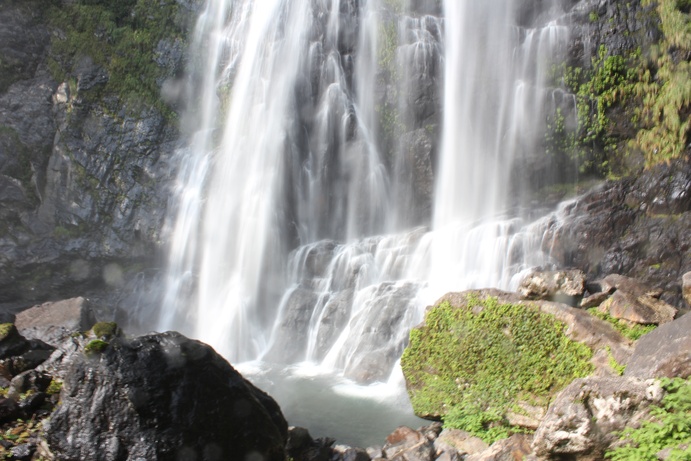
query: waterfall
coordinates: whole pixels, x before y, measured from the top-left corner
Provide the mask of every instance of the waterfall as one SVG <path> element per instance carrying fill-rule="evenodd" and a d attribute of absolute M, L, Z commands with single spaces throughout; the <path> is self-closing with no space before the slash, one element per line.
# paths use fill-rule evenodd
<path fill-rule="evenodd" d="M 207 342 L 234 363 L 250 360 L 281 364 L 312 363 L 362 383 L 387 382 L 405 346 L 409 329 L 422 319 L 424 307 L 447 291 L 478 287 L 514 288 L 521 272 L 550 260 L 543 237 L 545 221 L 530 224 L 524 218 L 531 185 L 523 173 L 533 161 L 542 161 L 542 138 L 548 93 L 544 86 L 551 66 L 565 52 L 569 29 L 560 22 L 559 2 L 543 1 L 540 9 L 516 0 L 467 1 L 339 0 L 210 0 L 199 18 L 190 52 L 189 107 L 183 118 L 187 147 L 180 152 L 180 172 L 172 206 L 170 256 L 157 329 L 176 329 Z"/>

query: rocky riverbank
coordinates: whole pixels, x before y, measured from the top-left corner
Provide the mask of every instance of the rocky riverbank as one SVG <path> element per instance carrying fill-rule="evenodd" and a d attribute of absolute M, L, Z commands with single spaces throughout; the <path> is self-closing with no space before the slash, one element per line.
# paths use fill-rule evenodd
<path fill-rule="evenodd" d="M 275 401 L 246 380 L 208 346 L 173 332 L 128 337 L 112 322 L 94 323 L 94 314 L 86 299 L 78 298 L 40 305 L 19 313 L 13 323 L 3 324 L 0 339 L 0 425 L 0 457 L 10 460 L 230 460 L 363 461 L 381 459 L 416 461 L 552 459 L 595 460 L 622 444 L 619 432 L 648 420 L 654 408 L 664 407 L 665 397 L 679 391 L 664 378 L 687 379 L 691 376 L 691 314 L 674 319 L 677 310 L 660 300 L 660 291 L 632 279 L 613 274 L 595 283 L 587 281 L 583 271 L 534 273 L 523 282 L 520 294 L 494 290 L 447 294 L 429 313 L 447 304 L 461 310 L 468 299 L 493 299 L 530 313 L 534 308 L 564 325 L 563 338 L 586 345 L 592 353 L 590 373 L 554 388 L 540 406 L 528 405 L 525 392 L 497 421 L 488 420 L 476 427 L 456 428 L 450 420 L 419 428 L 399 427 L 379 446 L 357 448 L 341 445 L 331 438 L 313 439 L 305 428 L 289 427 Z M 480 377 L 496 358 L 487 347 L 485 356 L 472 363 L 475 375 Z M 459 400 L 445 390 L 437 395 L 445 410 L 433 417 L 444 417 Z M 420 359 L 424 370 L 444 381 L 443 370 L 430 358 Z M 413 405 L 423 384 L 406 371 Z M 546 382 L 548 373 L 562 373 L 561 364 L 554 364 L 535 379 Z M 637 325 L 661 325 L 640 336 L 630 334 Z M 462 342 L 465 332 L 454 327 L 445 332 Z M 504 425 L 503 436 L 487 439 L 487 429 L 494 430 Z M 423 337 L 424 349 L 429 351 L 435 337 Z M 580 308 L 554 301 L 565 296 Z M 688 436 L 675 442 L 688 450 Z M 474 306 L 472 316 L 490 308 Z M 585 286 L 599 286 L 601 291 L 590 293 Z M 472 383 L 467 383 L 464 393 L 473 395 Z M 691 287 L 689 276 L 685 278 L 686 293 Z M 433 393 L 445 387 L 434 384 Z M 526 357 L 535 351 L 521 351 Z M 531 323 L 527 331 L 537 331 Z"/>

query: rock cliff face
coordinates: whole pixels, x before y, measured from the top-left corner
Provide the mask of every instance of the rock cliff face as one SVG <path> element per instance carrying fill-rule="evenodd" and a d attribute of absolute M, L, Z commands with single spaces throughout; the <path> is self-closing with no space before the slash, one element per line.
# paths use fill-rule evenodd
<path fill-rule="evenodd" d="M 173 160 L 179 137 L 175 112 L 184 62 L 185 36 L 201 0 L 75 2 L 64 0 L 46 2 L 9 0 L 0 4 L 0 303 L 21 307 L 51 298 L 69 297 L 124 284 L 157 263 L 166 208 L 175 167 Z M 583 269 L 591 276 L 615 272 L 646 279 L 666 289 L 665 299 L 680 307 L 679 276 L 690 269 L 688 231 L 691 173 L 686 159 L 639 178 L 612 182 L 572 207 L 570 227 L 559 230 L 558 263 Z M 665 36 L 654 4 L 643 6 L 641 2 L 574 0 L 551 1 L 537 0 L 521 3 L 518 22 L 528 27 L 539 21 L 541 12 L 550 5 L 564 12 L 563 20 L 573 24 L 566 66 L 586 74 L 603 48 L 608 56 L 627 56 L 639 49 L 644 53 Z M 400 174 L 412 177 L 410 222 L 423 224 L 430 216 L 441 109 L 441 61 L 438 49 L 425 64 L 425 83 L 411 96 L 411 111 L 394 131 L 382 125 L 384 150 L 405 146 L 405 160 Z M 584 155 L 589 165 L 617 160 L 620 170 L 640 171 L 642 153 L 603 157 L 602 149 L 623 146 L 636 134 L 627 105 L 608 107 L 607 139 L 598 136 L 585 151 L 553 134 L 553 141 L 561 142 L 562 157 L 554 162 L 567 179 L 575 174 L 569 155 Z M 353 15 L 342 35 L 340 47 L 345 56 L 356 55 L 357 17 Z M 405 4 L 415 17 L 443 14 L 441 2 L 410 1 Z M 400 96 L 391 85 L 380 85 L 378 97 L 382 109 L 393 108 Z M 96 13 L 106 18 L 109 30 L 94 29 Z M 356 11 L 355 2 L 343 2 L 344 13 Z M 574 126 L 564 107 L 564 126 Z M 679 50 L 674 60 L 683 62 L 689 58 Z M 133 30 L 149 38 L 137 43 Z M 117 47 L 116 35 L 129 51 Z M 562 75 L 561 87 L 569 87 Z M 535 169 L 541 176 L 545 166 Z"/>
<path fill-rule="evenodd" d="M 176 118 L 169 105 L 154 103 L 121 90 L 116 71 L 103 64 L 109 57 L 99 56 L 78 40 L 79 25 L 67 27 L 71 22 L 88 21 L 87 14 L 97 7 L 107 14 L 118 5 L 95 6 L 61 2 L 7 1 L 0 5 L 0 216 L 2 223 L 0 231 L 0 302 L 21 304 L 101 287 L 121 285 L 133 273 L 150 264 L 160 243 L 169 181 L 172 173 L 169 161 L 175 151 L 178 135 Z M 184 34 L 196 4 L 170 1 L 160 4 L 161 11 L 172 15 L 177 22 L 162 39 L 140 44 L 141 49 L 155 58 L 157 84 L 170 86 L 183 68 Z M 133 10 L 132 17 L 143 12 L 147 1 L 127 3 Z M 114 26 L 126 31 L 136 27 L 115 21 Z M 149 25 L 137 23 L 138 30 L 148 32 Z M 97 41 L 105 38 L 95 37 L 96 49 L 106 47 Z M 72 47 L 69 53 L 64 53 L 65 43 Z"/>

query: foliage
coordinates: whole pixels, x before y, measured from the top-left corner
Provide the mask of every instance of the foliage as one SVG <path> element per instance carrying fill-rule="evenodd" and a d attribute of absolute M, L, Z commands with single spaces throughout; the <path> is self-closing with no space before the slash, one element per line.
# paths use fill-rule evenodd
<path fill-rule="evenodd" d="M 634 142 L 645 154 L 648 165 L 679 158 L 688 143 L 691 132 L 691 61 L 676 58 L 675 55 L 691 53 L 691 17 L 684 1 L 670 0 L 660 0 L 657 4 L 657 11 L 660 17 L 664 37 L 652 51 L 650 59 L 646 63 L 635 91 L 642 102 L 639 116 L 643 125 Z M 643 4 L 650 4 L 652 0 L 646 0 Z"/>
<path fill-rule="evenodd" d="M 625 337 L 631 340 L 637 340 L 644 335 L 655 329 L 656 325 L 627 324 L 611 316 L 607 312 L 602 312 L 596 307 L 594 307 L 587 310 L 592 315 L 611 324 L 615 329 Z"/>
<path fill-rule="evenodd" d="M 25 444 L 37 439 L 42 429 L 43 421 L 38 421 L 33 418 L 27 421 L 20 419 L 15 420 L 9 426 L 5 425 L 0 433 L 0 460 L 14 460 L 19 459 L 12 454 L 12 448 Z M 37 457 L 31 459 L 41 460 L 45 458 Z"/>
<path fill-rule="evenodd" d="M 663 450 L 670 450 L 664 459 L 668 461 L 686 461 L 691 460 L 691 379 L 670 378 L 663 378 L 661 382 L 662 388 L 667 392 L 660 405 L 652 408 L 650 420 L 645 421 L 637 428 L 627 428 L 619 435 L 624 444 L 606 453 L 606 457 L 616 461 L 657 461 L 659 452 Z"/>
<path fill-rule="evenodd" d="M 133 109 L 143 103 L 156 107 L 170 117 L 172 111 L 164 105 L 159 96 L 159 81 L 163 76 L 163 71 L 155 61 L 156 48 L 162 39 L 182 36 L 182 28 L 175 22 L 179 7 L 174 0 L 133 0 L 121 1 L 79 0 L 59 6 L 53 5 L 49 14 L 51 25 L 61 32 L 53 35 L 49 67 L 55 78 L 62 81 L 68 80 L 73 66 L 85 57 L 91 58 L 94 63 L 104 68 L 109 75 L 105 90 L 119 95 Z"/>
<path fill-rule="evenodd" d="M 609 50 L 601 45 L 588 67 L 554 66 L 553 78 L 573 94 L 577 122 L 568 127 L 565 123 L 564 107 L 556 109 L 547 115 L 546 143 L 549 151 L 554 151 L 578 162 L 582 172 L 592 172 L 604 175 L 627 172 L 626 162 L 633 155 L 642 154 L 648 167 L 680 157 L 686 151 L 691 133 L 691 63 L 688 58 L 691 53 L 691 20 L 689 0 L 644 0 L 643 6 L 655 4 L 651 14 L 660 22 L 661 39 L 649 49 Z M 592 12 L 589 18 L 593 23 L 602 19 Z"/>
<path fill-rule="evenodd" d="M 424 326 L 411 330 L 410 343 L 400 360 L 407 382 L 413 408 L 418 415 L 441 415 L 446 426 L 463 429 L 490 441 L 507 435 L 510 429 L 505 418 L 506 412 L 520 402 L 527 402 L 538 405 L 546 405 L 551 397 L 575 378 L 588 375 L 593 369 L 589 361 L 593 352 L 585 345 L 571 341 L 565 334 L 565 325 L 550 315 L 542 313 L 534 306 L 500 303 L 496 298 L 488 297 L 483 299 L 468 295 L 466 306 L 454 307 L 445 301 L 428 312 Z"/>
<path fill-rule="evenodd" d="M 582 172 L 593 172 L 601 174 L 609 174 L 611 168 L 609 159 L 616 152 L 619 139 L 615 122 L 610 116 L 611 109 L 615 106 L 626 104 L 632 97 L 637 76 L 637 69 L 641 51 L 637 50 L 624 56 L 610 54 L 604 46 L 600 46 L 596 55 L 591 61 L 591 68 L 570 67 L 565 65 L 556 66 L 553 72 L 574 95 L 577 124 L 576 129 L 566 129 L 561 109 L 557 108 L 556 113 L 548 115 L 546 140 L 549 147 L 565 154 L 573 160 L 577 161 Z"/>

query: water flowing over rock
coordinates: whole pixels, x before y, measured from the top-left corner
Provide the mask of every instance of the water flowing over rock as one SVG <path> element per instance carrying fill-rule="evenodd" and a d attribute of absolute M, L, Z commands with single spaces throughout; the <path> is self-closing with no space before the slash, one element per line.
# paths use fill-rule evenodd
<path fill-rule="evenodd" d="M 284 460 L 287 426 L 278 406 L 271 398 L 248 382 L 209 347 L 172 332 L 128 339 L 115 338 L 100 352 L 80 353 L 73 358 L 65 375 L 61 404 L 51 417 L 46 429 L 46 438 L 55 459 L 130 460 L 208 459 L 245 461 L 253 456 L 270 461 Z"/>
<path fill-rule="evenodd" d="M 194 106 L 184 118 L 189 135 L 179 155 L 181 188 L 175 197 L 166 291 L 158 317 L 158 329 L 174 328 L 209 342 L 234 361 L 259 359 L 275 363 L 315 362 L 363 383 L 387 381 L 407 340 L 408 329 L 421 319 L 424 305 L 450 289 L 491 286 L 511 287 L 520 272 L 549 261 L 540 244 L 542 226 L 528 227 L 518 208 L 528 198 L 531 182 L 520 165 L 534 164 L 544 125 L 540 122 L 551 97 L 545 88 L 550 62 L 564 57 L 569 34 L 564 12 L 572 6 L 554 0 L 533 8 L 508 0 L 496 4 L 425 1 L 318 2 L 209 1 L 200 16 L 192 53 L 196 58 L 190 77 Z"/>

